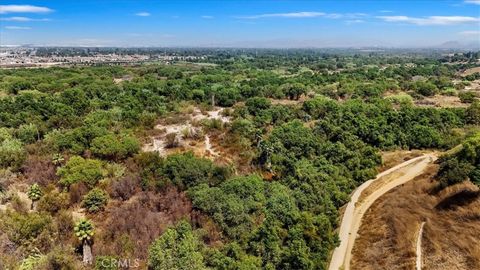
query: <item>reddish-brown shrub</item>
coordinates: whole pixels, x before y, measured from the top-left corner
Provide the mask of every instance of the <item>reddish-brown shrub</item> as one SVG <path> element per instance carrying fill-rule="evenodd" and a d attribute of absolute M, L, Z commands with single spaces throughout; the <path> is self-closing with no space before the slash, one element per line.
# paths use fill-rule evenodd
<path fill-rule="evenodd" d="M 81 202 L 83 199 L 84 195 L 86 195 L 87 194 L 89 190 L 85 183 L 81 182 L 80 182 L 70 185 L 69 189 L 70 197 L 70 202 L 71 204 L 75 204 Z"/>
<path fill-rule="evenodd" d="M 141 179 L 139 175 L 130 174 L 118 180 L 113 182 L 108 190 L 110 196 L 115 199 L 120 199 L 124 201 L 128 200 L 136 193 L 141 191 L 140 183 Z"/>
<path fill-rule="evenodd" d="M 179 192 L 174 187 L 160 194 L 152 192 L 142 192 L 133 197 L 127 202 L 119 203 L 111 203 L 104 212 L 96 217 L 95 222 L 98 232 L 95 238 L 94 251 L 95 254 L 114 254 L 118 256 L 133 256 L 140 259 L 146 259 L 148 247 L 167 227 L 174 224 L 183 218 L 189 218 L 192 209 L 191 204 L 184 192 Z"/>
<path fill-rule="evenodd" d="M 38 183 L 43 186 L 47 186 L 49 184 L 57 182 L 58 178 L 56 174 L 56 167 L 52 162 L 50 156 L 45 156 L 29 155 L 22 168 L 22 170 L 26 178 L 28 184 Z"/>

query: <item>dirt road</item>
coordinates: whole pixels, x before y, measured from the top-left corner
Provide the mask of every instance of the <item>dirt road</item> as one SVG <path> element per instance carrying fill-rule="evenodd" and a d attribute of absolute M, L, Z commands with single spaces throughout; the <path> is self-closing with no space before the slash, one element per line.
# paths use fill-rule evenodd
<path fill-rule="evenodd" d="M 413 179 L 424 171 L 428 164 L 436 160 L 436 156 L 432 154 L 426 154 L 419 157 L 409 160 L 379 174 L 373 179 L 366 182 L 356 189 L 352 195 L 351 200 L 347 205 L 344 213 L 339 232 L 340 246 L 335 249 L 329 266 L 329 270 L 337 270 L 341 269 L 346 270 L 350 269 L 351 252 L 364 214 L 375 201 L 384 194 L 392 189 Z M 394 172 L 396 173 L 401 172 L 400 176 L 385 184 L 378 187 L 375 191 L 370 194 L 358 204 L 359 198 L 363 191 L 367 188 L 374 182 Z"/>

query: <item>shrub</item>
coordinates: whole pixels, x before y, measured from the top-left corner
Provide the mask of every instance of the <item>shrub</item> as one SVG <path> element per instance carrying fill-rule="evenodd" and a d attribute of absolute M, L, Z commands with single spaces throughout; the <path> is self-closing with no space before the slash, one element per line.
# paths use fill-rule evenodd
<path fill-rule="evenodd" d="M 441 161 L 439 170 L 438 175 L 439 180 L 442 187 L 446 187 L 452 185 L 465 181 L 470 173 L 474 167 L 470 164 L 464 161 L 460 161 L 456 157 L 452 158 L 449 158 L 443 161 Z"/>
<path fill-rule="evenodd" d="M 3 214 L 0 214 L 0 229 L 7 234 L 9 239 L 15 243 L 20 245 L 28 242 L 35 239 L 44 231 L 48 232 L 51 224 L 51 217 L 42 213 L 33 212 L 29 213 L 7 212 Z"/>
<path fill-rule="evenodd" d="M 90 148 L 93 154 L 98 157 L 117 160 L 126 158 L 131 156 L 139 151 L 140 147 L 138 140 L 136 138 L 126 134 L 114 135 L 116 134 L 108 134 L 103 136 L 93 139 Z"/>
<path fill-rule="evenodd" d="M 24 143 L 28 144 L 33 143 L 39 139 L 39 131 L 37 127 L 34 124 L 30 123 L 31 124 L 26 124 L 22 125 L 17 129 L 15 133 L 17 138 L 23 142 Z"/>
<path fill-rule="evenodd" d="M 0 143 L 0 167 L 6 168 L 10 167 L 13 170 L 17 170 L 21 167 L 24 162 L 26 158 L 26 152 L 23 147 L 21 141 L 14 139 L 7 139 Z"/>
<path fill-rule="evenodd" d="M 179 141 L 176 133 L 170 133 L 166 135 L 165 140 L 165 147 L 170 148 L 174 148 L 179 146 Z"/>
<path fill-rule="evenodd" d="M 195 157 L 190 151 L 189 153 L 168 156 L 163 165 L 162 172 L 163 176 L 169 180 L 170 182 L 183 189 L 203 183 L 206 183 L 212 185 L 216 183 L 224 181 L 228 176 L 228 171 L 221 167 L 216 167 L 209 159 Z"/>
<path fill-rule="evenodd" d="M 92 187 L 103 177 L 103 171 L 102 164 L 99 160 L 89 159 L 85 159 L 79 156 L 72 156 L 64 166 L 57 169 L 57 173 L 60 177 L 60 183 L 65 186 L 69 186 L 72 184 L 79 182 L 83 182 Z"/>
<path fill-rule="evenodd" d="M 103 209 L 106 204 L 108 200 L 108 196 L 107 196 L 106 192 L 98 188 L 94 188 L 85 196 L 83 201 L 83 205 L 87 210 L 88 212 L 93 213 L 97 212 Z"/>
<path fill-rule="evenodd" d="M 118 198 L 125 201 L 141 190 L 140 183 L 140 177 L 137 175 L 126 175 L 126 176 L 112 183 L 109 194 L 114 198 Z"/>
<path fill-rule="evenodd" d="M 465 114 L 465 119 L 468 124 L 473 124 L 475 125 L 480 124 L 480 102 L 476 101 L 477 102 L 474 102 L 466 109 Z"/>
<path fill-rule="evenodd" d="M 37 207 L 39 211 L 44 211 L 48 212 L 52 214 L 56 213 L 62 209 L 64 209 L 68 208 L 70 202 L 69 193 L 63 192 L 58 191 L 55 187 L 51 186 L 47 187 L 49 191 L 39 200 L 38 205 Z"/>
<path fill-rule="evenodd" d="M 462 92 L 458 95 L 462 103 L 470 103 L 474 102 L 476 98 L 476 94 L 473 92 Z"/>

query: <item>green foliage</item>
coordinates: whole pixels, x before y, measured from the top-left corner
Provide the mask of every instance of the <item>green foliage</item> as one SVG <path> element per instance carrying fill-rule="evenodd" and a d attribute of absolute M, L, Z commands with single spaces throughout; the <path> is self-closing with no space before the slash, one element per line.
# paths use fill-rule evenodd
<path fill-rule="evenodd" d="M 235 239 L 239 239 L 243 236 L 247 235 L 254 227 L 255 221 L 259 216 L 261 208 L 265 201 L 263 180 L 257 176 L 248 176 L 230 179 L 216 187 L 209 187 L 205 184 L 197 186 L 189 193 L 192 199 L 193 206 L 212 216 L 217 223 L 227 235 Z"/>
<path fill-rule="evenodd" d="M 442 161 L 439 170 L 438 174 L 438 178 L 440 182 L 442 187 L 446 187 L 452 185 L 462 182 L 466 180 L 469 174 L 473 169 L 474 167 L 470 164 L 468 162 L 460 161 L 456 158 L 449 158 L 448 160 Z"/>
<path fill-rule="evenodd" d="M 87 241 L 87 242 L 91 241 L 92 238 L 94 234 L 94 227 L 91 221 L 85 219 L 80 221 L 75 225 L 74 230 L 75 236 L 82 242 Z"/>
<path fill-rule="evenodd" d="M 34 254 L 35 255 L 31 255 L 24 259 L 22 261 L 18 269 L 19 270 L 33 270 L 38 269 L 39 264 L 40 264 L 45 260 L 45 256 Z"/>
<path fill-rule="evenodd" d="M 301 83 L 297 83 L 294 83 L 293 84 L 289 83 L 282 86 L 283 91 L 287 97 L 288 96 L 290 99 L 294 99 L 298 100 L 301 96 L 301 95 L 306 94 L 307 90 L 305 86 Z"/>
<path fill-rule="evenodd" d="M 200 242 L 192 230 L 191 226 L 186 222 L 182 220 L 176 227 L 167 229 L 149 248 L 148 264 L 150 269 L 157 270 L 167 270 L 171 269 L 186 270 L 196 270 L 207 269 L 204 263 L 202 255 L 200 251 Z"/>
<path fill-rule="evenodd" d="M 140 148 L 138 140 L 136 138 L 126 134 L 121 134 L 117 135 L 113 134 L 108 134 L 103 136 L 97 137 L 92 140 L 91 146 L 91 150 L 93 154 L 100 158 L 117 160 L 122 159 L 129 157 L 138 152 Z"/>
<path fill-rule="evenodd" d="M 468 138 L 463 142 L 460 150 L 452 154 L 444 156 L 439 160 L 440 166 L 437 176 L 438 181 L 439 180 L 441 187 L 445 187 L 459 183 L 469 179 L 476 185 L 480 185 L 480 133 L 476 133 Z"/>
<path fill-rule="evenodd" d="M 268 99 L 260 97 L 254 97 L 249 99 L 248 99 L 245 104 L 250 114 L 255 116 L 259 114 L 260 111 L 266 110 L 270 108 L 271 104 L 271 103 Z"/>
<path fill-rule="evenodd" d="M 421 95 L 426 96 L 431 96 L 435 95 L 438 91 L 438 90 L 437 86 L 430 82 L 422 81 L 417 81 L 413 86 L 413 88 L 415 91 Z"/>
<path fill-rule="evenodd" d="M 18 139 L 24 143 L 27 144 L 33 143 L 39 139 L 39 131 L 36 125 L 35 125 L 31 123 L 30 124 L 26 124 L 22 125 L 16 130 L 15 134 Z"/>
<path fill-rule="evenodd" d="M 480 123 L 480 102 L 476 101 L 478 102 L 474 102 L 466 109 L 465 114 L 466 122 L 469 124 L 479 125 Z"/>
<path fill-rule="evenodd" d="M 22 143 L 18 140 L 14 139 L 4 139 L 0 144 L 0 167 L 6 168 L 10 168 L 13 170 L 18 170 L 23 164 L 26 158 L 26 152 L 23 147 Z"/>
<path fill-rule="evenodd" d="M 476 96 L 475 92 L 471 92 L 472 91 L 468 92 L 461 92 L 458 96 L 460 99 L 462 103 L 472 103 L 476 100 Z"/>
<path fill-rule="evenodd" d="M 163 176 L 161 180 L 160 185 L 166 181 L 167 183 L 171 183 L 183 189 L 204 183 L 212 185 L 227 178 L 230 172 L 225 168 L 215 166 L 209 159 L 195 157 L 192 152 L 187 153 L 183 154 L 172 155 L 166 158 L 161 169 L 161 175 Z"/>
<path fill-rule="evenodd" d="M 28 197 L 34 202 L 39 200 L 43 194 L 43 193 L 38 184 L 37 183 L 33 183 L 35 184 L 31 185 L 27 193 Z"/>
<path fill-rule="evenodd" d="M 52 222 L 51 217 L 42 213 L 32 212 L 28 213 L 24 213 L 14 212 L 8 211 L 8 212 L 0 214 L 0 229 L 7 234 L 9 239 L 15 243 L 19 245 L 25 244 L 30 241 L 34 241 L 38 236 L 44 232 L 51 230 L 50 226 Z"/>
<path fill-rule="evenodd" d="M 62 209 L 67 209 L 70 203 L 70 197 L 68 192 L 62 192 L 58 191 L 55 187 L 50 186 L 45 189 L 51 189 L 45 193 L 39 201 L 37 207 L 38 211 L 45 211 L 54 214 L 58 213 Z"/>
<path fill-rule="evenodd" d="M 90 159 L 85 159 L 81 157 L 77 156 L 72 156 L 65 165 L 57 169 L 57 175 L 61 176 L 60 181 L 61 185 L 69 186 L 72 184 L 79 182 L 83 182 L 92 187 L 101 179 L 102 179 L 104 174 L 103 169 L 102 162 L 98 160 Z"/>
<path fill-rule="evenodd" d="M 108 196 L 106 192 L 101 189 L 97 188 L 93 188 L 88 194 L 86 194 L 83 200 L 83 205 L 87 210 L 88 212 L 93 213 L 97 212 L 103 209 L 105 205 L 106 205 L 108 200 Z"/>

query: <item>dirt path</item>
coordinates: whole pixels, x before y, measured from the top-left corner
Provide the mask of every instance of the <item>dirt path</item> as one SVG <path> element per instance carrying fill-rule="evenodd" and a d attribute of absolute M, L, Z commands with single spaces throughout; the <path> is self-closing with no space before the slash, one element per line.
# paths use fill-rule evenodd
<path fill-rule="evenodd" d="M 416 247 L 416 270 L 421 270 L 422 268 L 422 242 L 423 230 L 425 223 L 426 222 L 422 222 L 417 236 Z"/>
<path fill-rule="evenodd" d="M 347 205 L 342 220 L 339 232 L 340 245 L 335 249 L 329 266 L 329 270 L 349 270 L 352 250 L 364 214 L 375 201 L 384 194 L 394 188 L 411 180 L 422 173 L 427 166 L 437 158 L 432 154 L 426 154 L 402 163 L 379 174 L 375 179 L 367 181 L 357 188 L 352 195 L 351 200 Z M 370 194 L 363 200 L 361 204 L 356 205 L 363 191 L 375 181 L 394 172 L 399 172 L 400 170 L 403 174 L 388 183 L 381 186 L 376 190 Z"/>

